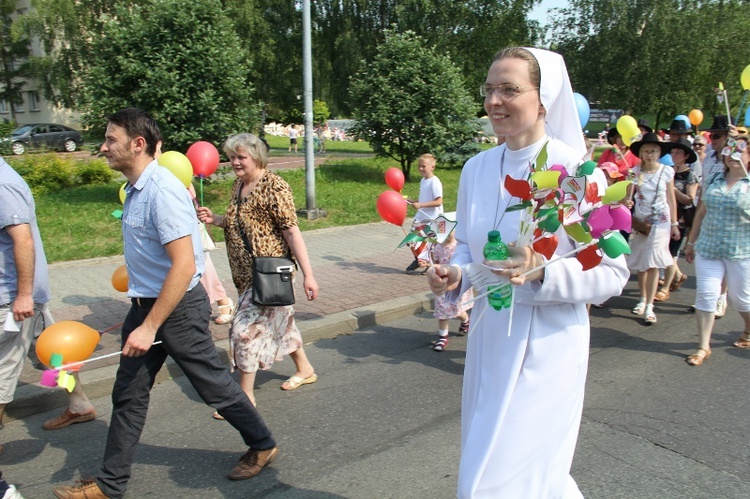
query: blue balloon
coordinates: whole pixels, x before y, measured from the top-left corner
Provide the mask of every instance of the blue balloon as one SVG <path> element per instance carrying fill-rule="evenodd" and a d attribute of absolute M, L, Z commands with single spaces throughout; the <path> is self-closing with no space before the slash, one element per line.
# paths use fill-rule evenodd
<path fill-rule="evenodd" d="M 574 93 L 574 98 L 577 110 L 579 121 L 582 128 L 588 123 L 590 115 L 590 107 L 588 102 L 585 97 L 578 93 Z"/>
<path fill-rule="evenodd" d="M 745 114 L 745 125 L 746 127 L 750 126 L 750 106 L 748 106 L 748 107 Z"/>
<path fill-rule="evenodd" d="M 679 115 L 675 117 L 674 120 L 680 120 L 684 121 L 687 129 L 691 129 L 692 128 L 692 124 L 691 124 L 689 119 L 688 116 L 684 115 Z"/>
<path fill-rule="evenodd" d="M 674 166 L 673 160 L 672 159 L 671 154 L 666 154 L 660 158 L 659 162 L 664 165 L 670 166 Z"/>

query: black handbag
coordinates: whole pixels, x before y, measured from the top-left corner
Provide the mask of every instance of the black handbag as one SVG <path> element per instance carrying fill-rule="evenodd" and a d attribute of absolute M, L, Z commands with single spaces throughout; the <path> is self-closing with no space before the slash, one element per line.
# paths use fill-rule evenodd
<path fill-rule="evenodd" d="M 252 293 L 251 298 L 254 304 L 261 306 L 289 306 L 295 304 L 295 299 L 293 283 L 293 274 L 296 264 L 292 259 L 283 257 L 268 257 L 254 256 L 249 240 L 242 225 L 239 213 L 240 202 L 239 197 L 240 188 L 238 192 L 237 215 L 238 228 L 246 250 L 253 258 L 252 283 Z"/>
<path fill-rule="evenodd" d="M 287 258 L 269 257 L 253 257 L 253 267 L 252 300 L 256 305 L 265 306 L 287 306 L 295 304 L 295 298 L 293 286 L 293 273 L 295 266 L 293 261 Z"/>

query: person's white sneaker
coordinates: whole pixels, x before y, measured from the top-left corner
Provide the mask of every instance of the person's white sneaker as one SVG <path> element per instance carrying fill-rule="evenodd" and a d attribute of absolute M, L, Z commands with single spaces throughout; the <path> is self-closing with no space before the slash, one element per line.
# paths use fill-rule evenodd
<path fill-rule="evenodd" d="M 727 307 L 727 301 L 726 297 L 722 297 L 721 295 L 717 301 L 715 316 L 717 319 L 722 317 L 725 315 Z"/>
<path fill-rule="evenodd" d="M 2 498 L 3 499 L 23 499 L 23 496 L 18 491 L 14 485 L 10 485 L 8 490 L 5 493 Z"/>

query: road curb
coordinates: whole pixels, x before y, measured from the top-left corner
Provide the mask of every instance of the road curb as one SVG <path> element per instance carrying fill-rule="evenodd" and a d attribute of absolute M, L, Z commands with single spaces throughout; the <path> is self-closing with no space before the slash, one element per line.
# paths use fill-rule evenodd
<path fill-rule="evenodd" d="M 392 321 L 433 309 L 435 296 L 428 292 L 415 294 L 328 315 L 320 318 L 297 321 L 306 345 L 322 339 L 331 339 L 344 334 L 352 334 L 358 330 Z M 8 422 L 59 408 L 67 407 L 68 399 L 63 390 L 46 388 L 36 384 L 27 384 L 17 388 L 14 400 L 8 405 L 3 421 Z M 80 377 L 87 395 L 92 399 L 111 395 L 118 365 L 114 364 L 87 371 L 80 371 Z M 170 357 L 156 377 L 156 384 L 184 375 L 182 371 Z M 215 343 L 218 352 L 223 363 L 228 364 L 229 340 L 225 339 Z"/>

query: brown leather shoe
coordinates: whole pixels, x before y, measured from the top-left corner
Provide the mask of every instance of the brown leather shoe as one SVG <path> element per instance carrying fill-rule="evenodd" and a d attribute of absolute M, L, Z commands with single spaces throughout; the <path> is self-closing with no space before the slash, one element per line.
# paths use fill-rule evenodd
<path fill-rule="evenodd" d="M 249 449 L 247 453 L 240 458 L 240 463 L 226 476 L 232 480 L 242 480 L 252 478 L 258 475 L 264 467 L 268 465 L 274 460 L 278 453 L 278 446 L 270 449 L 260 451 Z"/>
<path fill-rule="evenodd" d="M 73 424 L 87 422 L 95 419 L 96 415 L 95 410 L 92 409 L 89 413 L 72 413 L 68 408 L 61 414 L 43 423 L 43 429 L 50 431 L 64 428 Z"/>
<path fill-rule="evenodd" d="M 60 499 L 109 499 L 101 490 L 95 481 L 91 480 L 92 481 L 81 481 L 78 485 L 72 486 L 63 486 L 54 488 L 53 492 L 56 497 Z"/>

